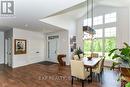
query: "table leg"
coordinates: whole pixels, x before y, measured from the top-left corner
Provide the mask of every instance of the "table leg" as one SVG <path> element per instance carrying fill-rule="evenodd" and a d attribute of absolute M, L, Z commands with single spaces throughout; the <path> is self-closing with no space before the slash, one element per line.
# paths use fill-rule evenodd
<path fill-rule="evenodd" d="M 90 82 L 92 82 L 92 67 L 90 67 L 90 79 L 91 77 Z"/>

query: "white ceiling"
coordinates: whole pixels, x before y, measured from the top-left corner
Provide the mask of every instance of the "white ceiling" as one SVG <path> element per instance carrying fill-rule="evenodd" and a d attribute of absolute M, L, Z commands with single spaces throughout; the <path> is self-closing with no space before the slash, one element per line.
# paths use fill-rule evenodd
<path fill-rule="evenodd" d="M 48 16 L 58 12 L 62 10 L 66 9 L 83 2 L 84 1 L 86 0 L 15 0 L 15 16 L 13 17 L 0 17 L 0 27 L 1 25 L 4 30 L 4 27 L 2 26 L 9 27 L 13 27 L 26 29 L 31 30 L 38 31 L 49 32 L 51 27 L 52 29 L 51 30 L 53 30 L 58 29 L 58 28 L 54 26 L 53 25 L 53 29 L 51 25 L 49 25 L 45 23 L 38 21 L 41 19 Z"/>
<path fill-rule="evenodd" d="M 47 32 L 58 30 L 62 29 L 53 25 L 48 24 L 44 22 L 41 22 L 40 19 L 44 19 L 44 18 L 53 16 L 65 13 L 65 14 L 67 17 L 68 18 L 74 19 L 78 18 L 84 14 L 85 14 L 84 8 L 83 8 L 85 4 L 84 4 L 86 0 L 15 0 L 15 16 L 13 17 L 0 17 L 0 30 L 8 29 L 14 27 L 19 28 L 26 29 L 34 31 Z M 95 0 L 96 4 L 99 5 L 117 6 L 120 7 L 129 7 L 130 5 L 130 0 Z M 69 12 L 70 14 L 66 13 Z M 83 14 L 80 14 L 81 13 Z"/>
<path fill-rule="evenodd" d="M 130 0 L 100 0 L 99 3 L 99 4 L 111 6 L 120 7 L 130 7 Z"/>
<path fill-rule="evenodd" d="M 72 29 L 73 26 L 74 28 L 75 24 L 75 20 L 79 18 L 80 18 L 85 15 L 87 11 L 86 8 L 86 4 L 84 3 L 80 3 L 82 4 L 79 4 L 68 9 L 66 9 L 55 14 L 49 16 L 43 19 L 40 19 L 41 22 L 49 24 L 54 25 L 63 29 L 67 30 Z"/>

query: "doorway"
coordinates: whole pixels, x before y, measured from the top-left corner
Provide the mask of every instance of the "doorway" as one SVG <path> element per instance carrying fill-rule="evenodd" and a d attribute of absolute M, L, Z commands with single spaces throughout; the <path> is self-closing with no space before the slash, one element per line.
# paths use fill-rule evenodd
<path fill-rule="evenodd" d="M 11 67 L 12 65 L 12 38 L 9 38 L 5 39 L 5 64 L 7 64 L 7 66 Z"/>
<path fill-rule="evenodd" d="M 52 62 L 57 62 L 57 56 L 58 42 L 59 36 L 57 35 L 53 36 L 48 36 L 48 44 L 47 42 L 48 46 L 48 60 Z"/>

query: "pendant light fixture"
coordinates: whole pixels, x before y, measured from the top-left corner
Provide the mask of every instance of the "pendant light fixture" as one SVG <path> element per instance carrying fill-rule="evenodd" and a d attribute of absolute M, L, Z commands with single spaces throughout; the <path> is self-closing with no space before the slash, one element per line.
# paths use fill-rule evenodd
<path fill-rule="evenodd" d="M 93 0 L 88 0 L 87 1 L 87 20 L 89 17 L 89 12 L 88 14 L 89 10 L 89 2 L 91 1 L 91 26 L 88 25 L 88 19 L 87 21 L 87 25 L 85 26 L 83 26 L 83 32 L 85 32 L 92 35 L 96 34 L 96 32 L 93 28 L 93 9 L 94 11 L 93 4 Z"/>
<path fill-rule="evenodd" d="M 85 26 L 83 26 L 84 38 L 82 39 L 87 39 L 89 37 L 89 38 L 91 41 L 91 48 L 90 46 L 91 50 L 90 51 L 92 55 L 93 49 L 93 37 L 95 33 L 96 35 L 96 32 L 93 25 L 94 15 L 94 4 L 93 0 L 87 0 L 87 25 Z M 91 19 L 91 25 L 90 27 L 88 23 L 89 15 L 89 5 L 91 5 L 91 9 L 90 13 L 91 11 L 91 17 L 90 15 Z M 92 2 L 91 3 L 91 4 L 88 3 Z M 90 36 L 88 36 L 88 35 L 89 35 Z"/>

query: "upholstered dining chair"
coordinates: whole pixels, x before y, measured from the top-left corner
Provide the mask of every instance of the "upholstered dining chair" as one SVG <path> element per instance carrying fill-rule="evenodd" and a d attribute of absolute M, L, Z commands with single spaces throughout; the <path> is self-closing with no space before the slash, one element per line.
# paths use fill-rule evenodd
<path fill-rule="evenodd" d="M 100 77 L 103 70 L 104 65 L 103 67 L 105 58 L 102 58 L 99 62 L 97 66 L 95 66 L 92 70 L 93 73 L 97 74 L 98 78 L 99 82 L 100 81 Z"/>
<path fill-rule="evenodd" d="M 72 83 L 73 86 L 73 79 L 74 77 L 82 80 L 82 87 L 84 87 L 84 80 L 87 79 L 87 78 L 90 74 L 90 72 L 85 70 L 85 68 L 83 62 L 78 60 L 71 60 L 71 69 Z"/>
<path fill-rule="evenodd" d="M 98 58 L 99 54 L 98 56 L 98 53 L 91 53 L 91 57 L 94 58 Z"/>
<path fill-rule="evenodd" d="M 79 55 L 81 57 L 79 58 L 84 58 L 84 54 L 83 53 Z"/>
<path fill-rule="evenodd" d="M 79 56 L 78 55 L 74 55 L 73 58 L 75 60 L 79 60 Z"/>

